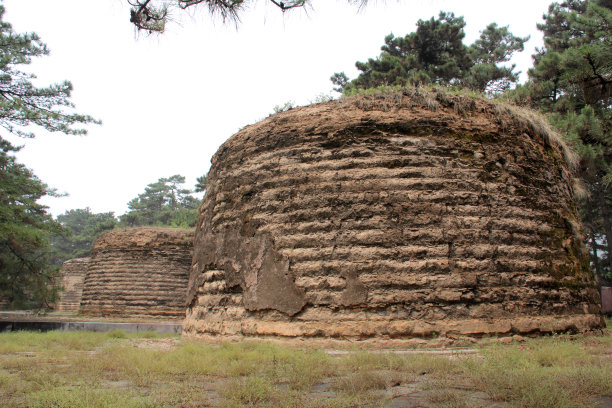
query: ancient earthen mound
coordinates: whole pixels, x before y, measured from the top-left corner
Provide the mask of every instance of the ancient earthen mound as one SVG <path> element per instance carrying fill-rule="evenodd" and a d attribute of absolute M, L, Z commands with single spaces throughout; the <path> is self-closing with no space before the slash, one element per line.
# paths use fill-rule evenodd
<path fill-rule="evenodd" d="M 569 156 L 543 122 L 530 114 L 482 100 L 432 91 L 408 90 L 355 97 L 287 111 L 248 127 L 231 137 L 213 157 L 207 192 L 201 210 L 194 247 L 194 262 L 189 284 L 187 317 L 183 329 L 187 335 L 261 335 L 353 338 L 426 336 L 457 334 L 472 335 L 589 330 L 603 325 L 598 297 L 581 240 L 567 160 Z"/>
<path fill-rule="evenodd" d="M 131 229 L 115 230 L 102 235 L 94 245 L 90 264 L 85 281 L 81 305 L 82 313 L 99 316 L 145 316 L 175 318 L 185 316 L 185 299 L 193 246 L 193 230 L 158 228 Z"/>
<path fill-rule="evenodd" d="M 77 258 L 63 262 L 61 270 L 61 284 L 64 290 L 60 292 L 60 296 L 56 306 L 56 311 L 63 312 L 74 313 L 78 312 L 81 300 L 86 273 L 90 262 L 90 258 Z"/>

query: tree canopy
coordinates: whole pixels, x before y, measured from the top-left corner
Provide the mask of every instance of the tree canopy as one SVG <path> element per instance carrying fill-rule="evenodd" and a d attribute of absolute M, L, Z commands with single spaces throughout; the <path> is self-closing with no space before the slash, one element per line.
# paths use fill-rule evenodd
<path fill-rule="evenodd" d="M 47 212 L 47 207 L 38 203 L 39 198 L 55 194 L 29 170 L 24 165 L 17 163 L 13 154 L 20 149 L 0 138 L 0 297 L 16 308 L 43 307 L 52 303 L 56 296 L 54 285 L 58 268 L 52 265 L 49 244 L 50 237 L 63 232 L 62 226 L 53 220 Z"/>
<path fill-rule="evenodd" d="M 55 264 L 60 265 L 66 260 L 90 256 L 94 244 L 99 235 L 106 231 L 111 230 L 116 227 L 117 221 L 113 212 L 101 213 L 92 213 L 90 208 L 69 210 L 62 214 L 56 217 L 56 221 L 62 225 L 65 230 L 64 234 L 52 237 L 51 242 Z"/>
<path fill-rule="evenodd" d="M 208 174 L 206 173 L 196 179 L 196 184 L 194 190 L 194 192 L 198 193 L 201 192 L 205 192 L 206 190 L 207 185 L 208 181 Z"/>
<path fill-rule="evenodd" d="M 364 89 L 382 86 L 398 86 L 432 84 L 441 85 L 454 85 L 471 88 L 479 92 L 499 93 L 506 90 L 518 80 L 518 73 L 514 72 L 515 65 L 508 66 L 500 65 L 509 61 L 514 52 L 523 50 L 524 43 L 529 39 L 514 36 L 506 27 L 500 27 L 495 23 L 489 24 L 481 33 L 480 38 L 467 47 L 463 42 L 465 22 L 463 17 L 457 17 L 452 13 L 440 12 L 439 17 L 417 21 L 417 30 L 402 37 L 395 37 L 392 33 L 385 37 L 380 55 L 365 62 L 356 62 L 356 67 L 361 73 L 352 81 L 343 73 L 336 73 L 330 78 L 337 87 L 336 91 L 348 93 L 356 89 Z"/>
<path fill-rule="evenodd" d="M 151 226 L 194 227 L 197 219 L 197 209 L 201 201 L 192 196 L 193 191 L 183 187 L 185 177 L 177 174 L 166 178 L 161 178 L 156 182 L 147 185 L 144 192 L 133 199 L 128 204 L 129 211 L 120 217 L 120 224 L 127 226 Z"/>
<path fill-rule="evenodd" d="M 83 134 L 87 133 L 86 129 L 73 126 L 76 124 L 101 123 L 90 116 L 72 112 L 73 105 L 69 98 L 72 90 L 72 84 L 68 81 L 42 88 L 35 87 L 31 82 L 35 75 L 22 72 L 18 69 L 19 65 L 30 64 L 33 57 L 46 56 L 49 52 L 47 47 L 35 33 L 14 33 L 11 24 L 2 20 L 5 12 L 4 6 L 0 6 L 0 126 L 9 132 L 21 137 L 34 137 L 34 132 L 30 129 L 33 124 L 52 132 L 60 132 L 68 134 Z"/>
<path fill-rule="evenodd" d="M 579 175 L 586 188 L 586 193 L 581 203 L 580 208 L 594 265 L 598 275 L 612 280 L 612 212 L 610 208 L 612 201 L 612 2 L 608 0 L 570 0 L 551 4 L 543 22 L 537 26 L 544 34 L 544 46 L 533 56 L 534 66 L 529 71 L 529 81 L 510 94 L 516 101 L 541 110 L 546 113 L 552 123 L 578 151 L 580 158 Z"/>
<path fill-rule="evenodd" d="M 26 167 L 16 161 L 14 154 L 21 148 L 12 145 L 6 138 L 5 133 L 0 135 L 0 298 L 13 307 L 47 307 L 55 298 L 57 289 L 54 285 L 59 269 L 53 265 L 49 248 L 50 238 L 66 231 L 47 212 L 47 207 L 37 202 L 40 198 L 55 194 Z M 47 55 L 50 51 L 35 33 L 15 33 L 10 23 L 3 21 L 5 10 L 0 4 L 0 127 L 6 132 L 21 137 L 34 137 L 33 125 L 49 131 L 77 135 L 86 133 L 85 129 L 78 127 L 79 124 L 101 123 L 90 116 L 76 113 L 69 98 L 73 87 L 68 81 L 41 88 L 34 86 L 31 81 L 36 76 L 21 71 L 18 66 L 31 63 L 32 58 Z"/>
<path fill-rule="evenodd" d="M 145 191 L 132 200 L 128 204 L 129 211 L 119 217 L 120 221 L 115 217 L 114 212 L 98 213 L 92 213 L 90 208 L 68 210 L 56 218 L 56 222 L 63 227 L 62 233 L 51 237 L 51 260 L 54 264 L 59 266 L 66 260 L 90 256 L 93 247 L 99 235 L 118 226 L 136 227 L 141 226 L 189 227 L 194 227 L 197 219 L 197 209 L 200 203 L 199 199 L 192 196 L 192 191 L 181 186 L 185 181 L 185 177 L 180 175 L 174 175 L 167 178 L 160 178 L 157 182 L 151 183 L 145 187 Z M 196 179 L 195 192 L 205 192 L 207 183 L 207 174 Z"/>

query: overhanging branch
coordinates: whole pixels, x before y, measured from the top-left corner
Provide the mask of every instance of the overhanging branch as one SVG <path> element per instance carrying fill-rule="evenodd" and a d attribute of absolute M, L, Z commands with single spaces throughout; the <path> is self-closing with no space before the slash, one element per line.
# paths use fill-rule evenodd
<path fill-rule="evenodd" d="M 168 11 L 173 6 L 183 10 L 193 6 L 200 5 L 207 6 L 211 14 L 219 14 L 224 20 L 229 18 L 238 21 L 238 12 L 249 2 L 254 2 L 254 0 L 158 0 L 127 0 L 132 7 L 130 11 L 130 21 L 140 30 L 146 30 L 150 32 L 163 32 L 168 18 Z M 307 4 L 309 0 L 267 0 L 284 12 L 291 9 L 303 7 Z M 349 3 L 357 3 L 363 6 L 368 0 L 348 0 Z"/>

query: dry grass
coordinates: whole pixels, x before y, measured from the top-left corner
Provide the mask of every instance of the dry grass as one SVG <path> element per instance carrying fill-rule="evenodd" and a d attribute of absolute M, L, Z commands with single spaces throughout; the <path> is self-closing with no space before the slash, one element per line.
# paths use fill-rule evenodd
<path fill-rule="evenodd" d="M 472 114 L 483 114 L 491 117 L 491 121 L 498 124 L 502 130 L 506 129 L 518 134 L 526 133 L 535 139 L 541 139 L 544 145 L 559 151 L 570 171 L 576 171 L 579 159 L 578 154 L 565 142 L 559 133 L 552 129 L 545 117 L 533 110 L 511 104 L 505 101 L 486 98 L 481 94 L 466 90 L 458 90 L 430 87 L 380 87 L 371 89 L 357 91 L 353 94 L 344 97 L 337 103 L 350 103 L 363 110 L 374 110 L 389 111 L 401 108 L 420 108 L 429 110 L 434 112 L 445 108 L 450 109 L 458 115 L 465 116 Z"/>
<path fill-rule="evenodd" d="M 333 388 L 337 391 L 350 395 L 363 394 L 375 390 L 382 390 L 387 388 L 387 381 L 384 375 L 375 371 L 365 370 L 352 373 L 345 377 L 339 378 L 335 383 Z"/>
<path fill-rule="evenodd" d="M 483 349 L 486 364 L 471 365 L 467 372 L 476 382 L 478 388 L 486 392 L 495 400 L 510 402 L 512 406 L 531 407 L 589 407 L 593 395 L 612 395 L 612 379 L 609 375 L 612 370 L 612 360 L 609 335 L 601 338 L 600 349 L 595 349 L 588 343 L 594 339 L 562 336 L 529 340 L 526 344 L 509 347 L 494 345 Z M 598 353 L 605 351 L 604 356 Z"/>
<path fill-rule="evenodd" d="M 439 389 L 432 392 L 427 398 L 429 402 L 433 403 L 436 407 L 445 408 L 472 408 L 465 400 L 463 393 L 456 390 L 443 389 Z"/>
<path fill-rule="evenodd" d="M 593 407 L 593 397 L 600 395 L 612 395 L 612 340 L 608 331 L 606 335 L 560 336 L 534 339 L 509 345 L 492 343 L 481 346 L 480 353 L 451 358 L 445 355 L 383 353 L 359 350 L 334 358 L 320 350 L 282 346 L 261 342 L 251 342 L 215 345 L 178 338 L 156 338 L 151 334 L 144 338 L 123 333 L 16 333 L 0 334 L 0 398 L 6 407 L 191 407 L 217 406 L 228 407 L 373 407 L 383 405 L 395 396 L 420 390 L 423 405 L 438 407 L 458 407 L 486 406 L 494 403 L 509 407 Z M 482 404 L 473 400 L 474 394 L 486 399 Z"/>

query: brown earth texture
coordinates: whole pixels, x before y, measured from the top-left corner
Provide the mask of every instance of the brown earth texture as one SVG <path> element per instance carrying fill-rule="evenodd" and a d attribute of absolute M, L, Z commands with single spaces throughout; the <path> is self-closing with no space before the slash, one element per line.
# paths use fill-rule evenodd
<path fill-rule="evenodd" d="M 98 316 L 176 318 L 182 318 L 185 313 L 185 299 L 193 246 L 193 230 L 162 228 L 132 228 L 111 231 L 100 236 L 93 248 L 90 264 L 85 279 L 81 303 L 81 310 L 85 315 Z"/>
<path fill-rule="evenodd" d="M 71 313 L 75 313 L 79 311 L 80 304 L 81 300 L 86 273 L 90 262 L 90 258 L 77 258 L 65 261 L 62 265 L 61 272 L 61 284 L 63 289 L 60 293 L 59 299 L 55 308 L 58 312 Z"/>
<path fill-rule="evenodd" d="M 599 297 L 581 238 L 571 174 L 572 153 L 539 117 L 528 111 L 485 100 L 433 90 L 412 89 L 367 94 L 295 109 L 272 116 L 233 135 L 214 155 L 196 232 L 183 333 L 189 336 L 273 336 L 307 338 L 371 339 L 465 335 L 470 336 L 549 333 L 563 331 L 581 332 L 603 327 Z"/>

